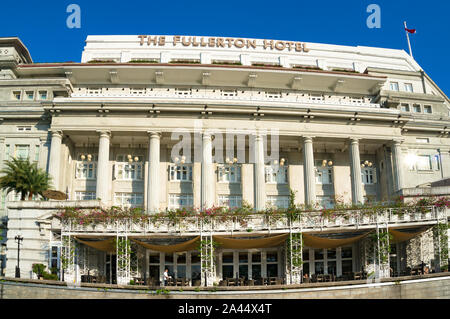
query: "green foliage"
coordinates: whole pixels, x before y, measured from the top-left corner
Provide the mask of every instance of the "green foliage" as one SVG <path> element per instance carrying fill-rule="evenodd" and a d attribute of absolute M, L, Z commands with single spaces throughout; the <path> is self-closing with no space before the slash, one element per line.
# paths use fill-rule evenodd
<path fill-rule="evenodd" d="M 58 280 L 58 276 L 57 274 L 53 274 L 46 271 L 45 270 L 46 266 L 43 264 L 33 264 L 32 266 L 32 270 L 38 277 L 43 277 L 43 279 L 48 280 Z"/>
<path fill-rule="evenodd" d="M 5 190 L 7 194 L 14 192 L 21 194 L 21 200 L 25 200 L 25 198 L 28 194 L 28 200 L 31 200 L 33 195 L 38 194 L 42 196 L 42 192 L 49 189 L 51 180 L 50 176 L 42 169 L 38 167 L 36 162 L 30 162 L 29 159 L 18 159 L 14 158 L 5 162 L 6 168 L 0 171 L 4 176 L 0 177 L 0 189 Z"/>
<path fill-rule="evenodd" d="M 401 197 L 393 202 L 375 202 L 363 204 L 344 203 L 341 197 L 335 197 L 333 209 L 320 209 L 318 205 L 295 205 L 295 194 L 291 189 L 288 208 L 282 209 L 271 207 L 256 212 L 252 206 L 244 202 L 241 208 L 232 208 L 216 206 L 207 209 L 199 210 L 192 207 L 170 210 L 150 215 L 141 208 L 123 208 L 114 206 L 110 208 L 104 208 L 82 209 L 78 207 L 68 207 L 58 212 L 55 216 L 64 221 L 70 220 L 78 224 L 83 225 L 111 224 L 121 220 L 127 219 L 136 224 L 145 225 L 150 222 L 154 225 L 160 224 L 179 225 L 189 223 L 197 223 L 199 218 L 203 223 L 220 222 L 237 222 L 243 227 L 247 227 L 248 221 L 256 215 L 263 216 L 267 223 L 275 223 L 280 220 L 285 219 L 292 221 L 306 214 L 321 214 L 322 218 L 333 219 L 339 216 L 344 216 L 344 218 L 354 217 L 359 214 L 366 216 L 376 215 L 392 208 L 392 214 L 401 215 L 405 213 L 417 212 L 424 213 L 429 212 L 431 207 L 441 208 L 450 207 L 450 200 L 445 197 L 433 197 L 426 200 L 417 200 L 406 204 Z"/>
<path fill-rule="evenodd" d="M 448 245 L 448 234 L 449 224 L 447 223 L 439 223 L 434 227 L 437 232 L 437 234 L 439 237 L 440 250 L 440 254 L 441 270 L 448 270 L 448 260 L 449 256 Z"/>
<path fill-rule="evenodd" d="M 292 260 L 290 260 L 293 266 L 297 267 L 301 267 L 303 264 L 303 253 L 302 249 L 304 245 L 302 233 L 293 233 L 291 234 L 292 240 L 292 246 L 291 243 L 291 238 L 287 238 L 287 253 L 288 259 L 290 259 L 292 254 Z M 300 240 L 300 245 L 296 245 L 293 243 L 298 243 Z"/>
<path fill-rule="evenodd" d="M 371 244 L 370 248 L 369 257 L 371 257 L 375 249 L 375 253 L 377 260 L 379 259 L 381 264 L 385 264 L 389 262 L 390 247 L 390 243 L 393 237 L 386 229 L 380 229 L 378 234 L 375 232 L 369 236 Z"/>

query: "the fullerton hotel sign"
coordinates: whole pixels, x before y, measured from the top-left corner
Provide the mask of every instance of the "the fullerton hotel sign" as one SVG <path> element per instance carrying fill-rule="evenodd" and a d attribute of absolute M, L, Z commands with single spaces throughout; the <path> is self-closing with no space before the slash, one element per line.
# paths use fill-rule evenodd
<path fill-rule="evenodd" d="M 253 39 L 235 38 L 211 37 L 181 36 L 173 36 L 171 42 L 169 42 L 169 36 L 138 35 L 141 46 L 147 45 L 148 46 L 165 46 L 171 43 L 173 46 L 198 47 L 229 48 L 233 47 L 238 49 L 245 48 L 249 49 L 254 48 L 261 47 L 265 50 L 273 50 L 284 51 L 309 52 L 309 49 L 307 48 L 305 43 L 301 42 L 286 41 Z"/>

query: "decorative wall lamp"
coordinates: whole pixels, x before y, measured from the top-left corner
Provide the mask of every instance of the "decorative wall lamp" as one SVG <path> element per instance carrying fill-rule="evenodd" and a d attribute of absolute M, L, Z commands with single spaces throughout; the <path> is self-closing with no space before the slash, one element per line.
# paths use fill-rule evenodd
<path fill-rule="evenodd" d="M 361 163 L 361 168 L 370 167 L 374 166 L 372 165 L 374 164 L 370 161 L 366 160 L 362 162 Z"/>

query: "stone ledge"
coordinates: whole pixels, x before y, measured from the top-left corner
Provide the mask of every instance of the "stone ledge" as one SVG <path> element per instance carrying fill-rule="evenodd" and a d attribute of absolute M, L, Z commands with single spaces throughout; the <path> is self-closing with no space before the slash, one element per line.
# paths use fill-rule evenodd
<path fill-rule="evenodd" d="M 234 287 L 212 286 L 214 287 L 170 286 L 165 287 L 159 286 L 131 285 L 100 284 L 98 283 L 79 283 L 75 286 L 84 288 L 111 289 L 118 290 L 122 289 L 139 291 L 152 290 L 158 290 L 165 289 L 169 291 L 196 291 L 209 292 L 213 291 L 217 292 L 224 291 L 256 291 L 254 292 L 261 291 L 280 290 L 287 291 L 294 289 L 333 288 L 372 284 L 381 283 L 397 283 L 414 280 L 437 278 L 441 278 L 445 280 L 450 279 L 450 272 L 441 272 L 443 273 L 438 273 L 423 275 L 398 277 L 392 278 L 381 278 L 378 282 L 365 280 L 359 280 L 332 282 L 285 285 L 255 286 L 240 286 Z M 70 285 L 66 282 L 50 280 L 42 280 L 4 277 L 0 277 L 0 282 L 7 282 L 26 283 L 57 286 L 63 287 L 74 286 L 74 284 Z"/>

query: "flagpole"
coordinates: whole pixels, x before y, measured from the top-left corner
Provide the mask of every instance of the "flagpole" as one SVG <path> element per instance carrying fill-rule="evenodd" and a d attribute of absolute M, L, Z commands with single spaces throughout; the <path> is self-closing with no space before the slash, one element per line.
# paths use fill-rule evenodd
<path fill-rule="evenodd" d="M 413 58 L 413 57 L 410 41 L 408 31 L 406 30 L 407 28 L 406 21 L 404 21 L 405 33 L 406 33 L 407 41 L 408 43 L 410 56 Z"/>

